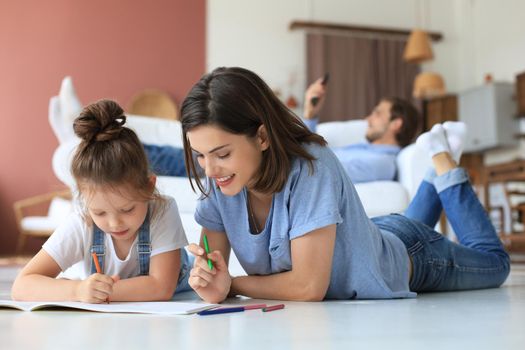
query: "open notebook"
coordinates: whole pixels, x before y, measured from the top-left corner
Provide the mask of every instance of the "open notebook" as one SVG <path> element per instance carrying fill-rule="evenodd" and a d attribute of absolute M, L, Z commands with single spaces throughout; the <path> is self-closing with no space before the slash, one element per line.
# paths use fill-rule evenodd
<path fill-rule="evenodd" d="M 175 301 L 161 302 L 112 302 L 108 304 L 94 304 L 78 302 L 24 302 L 8 300 L 0 300 L 0 308 L 7 308 L 16 309 L 24 311 L 33 311 L 54 308 L 64 308 L 91 311 L 110 313 L 137 313 L 146 314 L 169 315 L 186 315 L 213 308 L 219 306 L 215 304 L 197 303 L 191 303 Z"/>

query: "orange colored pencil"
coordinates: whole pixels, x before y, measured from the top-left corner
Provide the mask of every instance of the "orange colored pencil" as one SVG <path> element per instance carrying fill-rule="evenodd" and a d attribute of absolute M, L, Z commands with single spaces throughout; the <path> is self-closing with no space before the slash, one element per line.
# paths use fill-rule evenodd
<path fill-rule="evenodd" d="M 102 271 L 99 263 L 98 258 L 95 252 L 92 252 L 92 255 L 93 259 L 96 269 L 97 273 L 102 273 Z"/>
<path fill-rule="evenodd" d="M 92 252 L 92 255 L 93 259 L 97 272 L 98 273 L 102 273 L 102 270 L 99 263 L 98 258 L 95 252 Z M 109 296 L 106 300 L 106 301 L 109 305 Z"/>

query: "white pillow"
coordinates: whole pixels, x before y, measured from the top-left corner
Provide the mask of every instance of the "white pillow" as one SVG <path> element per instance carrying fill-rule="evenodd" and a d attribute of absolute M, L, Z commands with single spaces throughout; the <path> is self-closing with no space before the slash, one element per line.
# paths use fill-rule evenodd
<path fill-rule="evenodd" d="M 356 190 L 360 198 L 367 215 L 367 216 L 372 217 L 394 213 L 402 213 L 407 207 L 409 203 L 409 198 L 406 188 L 398 182 L 392 181 L 375 181 L 369 182 L 355 184 Z"/>
<path fill-rule="evenodd" d="M 52 218 L 45 216 L 28 216 L 21 219 L 21 225 L 24 230 L 31 231 L 54 231 L 59 225 L 61 221 L 57 218 Z"/>
<path fill-rule="evenodd" d="M 53 198 L 50 204 L 48 211 L 48 217 L 53 218 L 64 218 L 70 214 L 73 208 L 72 201 L 64 198 L 58 197 L 54 197 L 56 198 Z"/>
<path fill-rule="evenodd" d="M 366 120 L 360 119 L 358 120 L 327 122 L 318 124 L 317 129 L 317 133 L 325 138 L 330 147 L 340 147 L 356 143 L 365 142 L 365 137 L 367 126 Z"/>
<path fill-rule="evenodd" d="M 178 121 L 146 116 L 131 115 L 127 114 L 127 120 L 125 125 L 134 130 L 141 141 L 146 144 L 165 145 L 169 145 L 174 147 L 183 148 L 181 123 Z"/>

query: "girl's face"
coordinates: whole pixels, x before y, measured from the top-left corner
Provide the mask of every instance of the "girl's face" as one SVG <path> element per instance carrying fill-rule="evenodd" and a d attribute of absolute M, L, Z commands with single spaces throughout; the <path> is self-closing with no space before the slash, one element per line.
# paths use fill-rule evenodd
<path fill-rule="evenodd" d="M 133 241 L 145 219 L 148 208 L 148 201 L 135 199 L 136 195 L 124 186 L 113 188 L 104 187 L 97 187 L 87 191 L 86 204 L 88 212 L 94 223 L 104 232 L 111 235 L 114 240 L 129 241 Z"/>
<path fill-rule="evenodd" d="M 245 135 L 238 135 L 223 130 L 217 126 L 209 125 L 201 125 L 186 133 L 192 149 L 195 153 L 197 157 L 199 165 L 204 169 L 206 175 L 220 188 L 222 193 L 231 196 L 238 194 L 245 186 L 250 187 L 262 161 L 262 152 L 268 148 L 268 143 L 265 130 L 262 125 L 254 138 L 250 138 Z"/>

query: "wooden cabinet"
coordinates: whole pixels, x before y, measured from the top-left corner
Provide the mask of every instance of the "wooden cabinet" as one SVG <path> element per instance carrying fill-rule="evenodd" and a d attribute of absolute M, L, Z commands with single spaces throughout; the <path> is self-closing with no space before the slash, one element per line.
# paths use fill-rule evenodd
<path fill-rule="evenodd" d="M 525 139 L 525 71 L 516 76 L 516 94 L 517 112 L 516 117 L 518 118 L 518 122 L 519 126 L 516 135 L 518 139 Z"/>
<path fill-rule="evenodd" d="M 518 109 L 517 114 L 521 117 L 525 117 L 525 72 L 521 73 L 516 76 L 516 87 L 517 101 Z"/>
<path fill-rule="evenodd" d="M 469 175 L 472 184 L 477 187 L 483 187 L 485 180 L 485 167 L 483 163 L 483 153 L 464 153 L 461 158 L 460 166 L 466 169 Z"/>
<path fill-rule="evenodd" d="M 454 121 L 458 120 L 458 104 L 456 95 L 449 94 L 443 96 L 425 100 L 423 102 L 423 126 L 425 131 L 430 130 L 434 124 L 438 123 L 442 123 L 446 121 Z"/>

